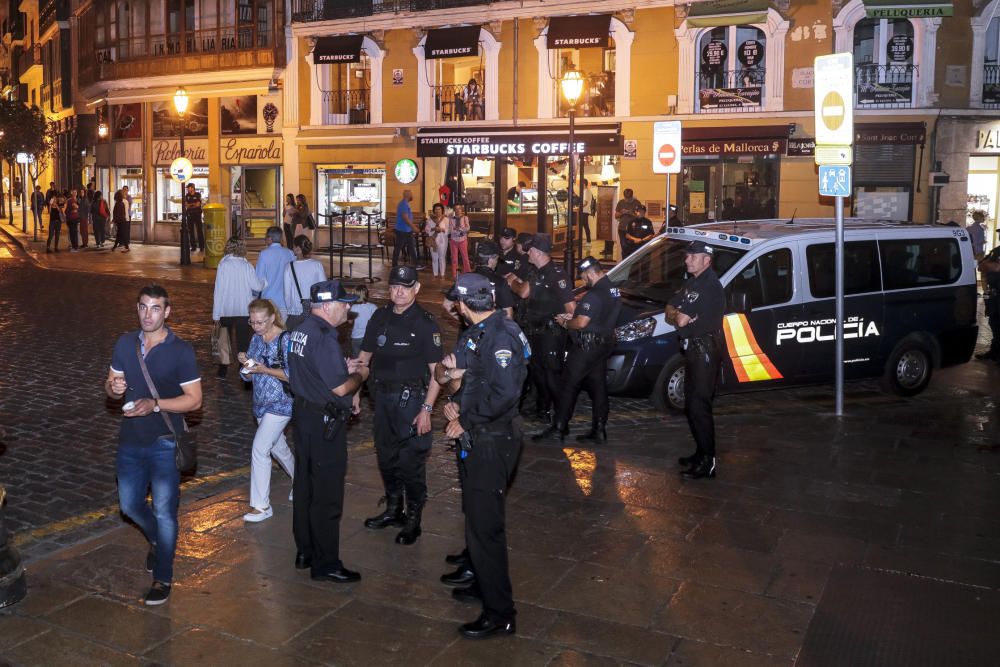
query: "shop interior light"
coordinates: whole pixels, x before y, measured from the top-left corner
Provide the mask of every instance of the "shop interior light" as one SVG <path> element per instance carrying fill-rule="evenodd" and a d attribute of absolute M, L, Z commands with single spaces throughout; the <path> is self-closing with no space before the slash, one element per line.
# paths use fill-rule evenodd
<path fill-rule="evenodd" d="M 97 130 L 99 138 L 103 139 L 107 138 L 109 132 L 109 128 L 107 123 L 101 122 L 98 126 Z"/>
<path fill-rule="evenodd" d="M 491 172 L 491 162 L 487 160 L 474 159 L 472 173 L 474 177 L 489 177 Z"/>
<path fill-rule="evenodd" d="M 174 106 L 179 115 L 183 115 L 187 111 L 189 99 L 185 89 L 182 86 L 178 88 L 173 97 Z"/>
<path fill-rule="evenodd" d="M 561 86 L 564 97 L 570 106 L 575 106 L 579 99 L 583 91 L 584 81 L 579 71 L 572 69 L 565 72 L 561 80 Z"/>
<path fill-rule="evenodd" d="M 610 181 L 614 180 L 618 178 L 618 174 L 616 173 L 614 165 L 609 163 L 605 163 L 602 168 L 601 173 L 601 180 L 606 181 Z"/>

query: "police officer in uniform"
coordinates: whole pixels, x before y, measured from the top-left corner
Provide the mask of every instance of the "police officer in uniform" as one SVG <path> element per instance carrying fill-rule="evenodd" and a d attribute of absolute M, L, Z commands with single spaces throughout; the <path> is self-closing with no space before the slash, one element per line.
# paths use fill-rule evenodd
<path fill-rule="evenodd" d="M 572 314 L 574 307 L 572 286 L 563 268 L 551 259 L 552 243 L 549 234 L 539 233 L 533 237 L 528 250 L 528 261 L 535 269 L 529 280 L 517 282 L 512 286 L 513 291 L 526 300 L 525 324 L 532 351 L 530 374 L 536 392 L 536 416 L 545 421 L 552 421 L 550 410 L 560 389 L 559 382 L 565 354 L 566 332 L 555 320 L 555 316 L 562 313 Z"/>
<path fill-rule="evenodd" d="M 557 396 L 557 412 L 554 424 L 534 438 L 540 439 L 554 435 L 562 439 L 569 433 L 568 425 L 573 414 L 577 397 L 581 389 L 585 388 L 592 398 L 592 428 L 578 440 L 603 442 L 607 440 L 606 427 L 609 411 L 606 377 L 606 363 L 614 347 L 614 329 L 618 321 L 621 305 L 618 290 L 607 277 L 600 263 L 591 255 L 579 262 L 578 272 L 585 282 L 588 290 L 578 303 L 574 315 L 562 314 L 556 316 L 556 321 L 569 332 L 568 354 L 560 382 L 561 390 Z"/>
<path fill-rule="evenodd" d="M 290 385 L 295 395 L 292 419 L 295 441 L 295 466 L 293 513 L 293 532 L 297 548 L 296 569 L 311 568 L 312 579 L 346 583 L 360 581 L 361 575 L 344 567 L 339 556 L 339 528 L 343 507 L 347 455 L 346 418 L 350 413 L 352 397 L 368 376 L 367 367 L 355 360 L 345 363 L 336 327 L 346 321 L 351 303 L 358 297 L 348 294 L 337 279 L 314 284 L 310 289 L 311 315 L 292 333 L 288 355 Z"/>
<path fill-rule="evenodd" d="M 459 630 L 464 637 L 482 638 L 497 634 L 513 634 L 515 630 L 515 611 L 509 574 L 505 526 L 505 497 L 519 457 L 521 444 L 518 404 L 530 351 L 527 340 L 517 325 L 493 308 L 493 287 L 483 275 L 471 273 L 458 277 L 451 295 L 461 314 L 471 325 L 453 354 L 447 355 L 437 367 L 435 380 L 454 391 L 460 385 L 459 395 L 446 405 L 444 413 L 448 421 L 446 436 L 458 439 L 466 540 L 476 579 L 475 593 L 466 589 L 456 589 L 454 593 L 465 592 L 465 600 L 481 598 L 482 612 L 476 621 L 461 626 Z"/>
<path fill-rule="evenodd" d="M 989 351 L 975 355 L 979 359 L 991 359 L 1000 364 L 1000 246 L 996 246 L 978 263 L 978 267 L 983 276 L 984 282 L 985 312 L 992 335 Z"/>
<path fill-rule="evenodd" d="M 696 444 L 696 453 L 678 459 L 679 465 L 689 467 L 681 473 L 687 479 L 715 478 L 716 473 L 714 421 L 712 411 L 716 385 L 722 356 L 722 323 L 725 307 L 725 298 L 723 288 L 712 266 L 713 247 L 700 241 L 692 241 L 686 249 L 685 262 L 689 277 L 682 288 L 670 300 L 665 308 L 667 321 L 676 326 L 685 358 L 685 413 Z"/>
<path fill-rule="evenodd" d="M 496 243 L 488 239 L 478 242 L 476 250 L 475 267 L 474 272 L 486 277 L 494 289 L 495 301 L 495 308 L 503 313 L 508 319 L 513 319 L 513 313 L 515 297 L 505 279 L 498 274 L 497 269 L 500 257 L 500 249 Z M 457 311 L 453 309 L 454 303 L 448 297 L 452 290 L 447 290 L 444 306 L 446 312 L 457 317 Z"/>
<path fill-rule="evenodd" d="M 655 230 L 653 224 L 646 215 L 646 209 L 644 205 L 640 204 L 635 207 L 636 212 L 635 216 L 631 219 L 625 227 L 624 234 L 623 257 L 627 257 L 633 253 L 644 245 L 655 236 Z"/>
<path fill-rule="evenodd" d="M 412 545 L 421 533 L 421 512 L 427 496 L 426 477 L 426 461 L 432 442 L 430 417 L 440 389 L 439 385 L 428 381 L 442 355 L 440 330 L 432 316 L 415 302 L 420 287 L 417 272 L 413 267 L 402 265 L 392 269 L 389 282 L 391 304 L 376 311 L 368 323 L 358 360 L 371 366 L 375 387 L 374 437 L 378 464 L 385 490 L 385 511 L 364 521 L 367 528 L 380 529 L 395 525 L 403 525 L 395 540 L 398 544 Z"/>
<path fill-rule="evenodd" d="M 502 232 L 499 238 L 499 244 L 501 252 L 500 258 L 497 266 L 496 271 L 500 276 L 505 277 L 509 274 L 516 274 L 520 271 L 522 264 L 527 262 L 526 258 L 518 249 L 516 240 L 518 235 L 515 229 L 507 227 Z"/>

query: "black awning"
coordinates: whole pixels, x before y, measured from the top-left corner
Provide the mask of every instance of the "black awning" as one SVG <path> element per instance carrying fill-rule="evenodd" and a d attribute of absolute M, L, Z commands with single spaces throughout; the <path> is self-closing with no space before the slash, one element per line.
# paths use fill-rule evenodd
<path fill-rule="evenodd" d="M 541 125 L 537 126 L 524 126 L 478 127 L 464 131 L 453 128 L 424 128 L 417 131 L 417 157 L 442 157 L 457 156 L 490 157 L 506 156 L 522 158 L 530 158 L 540 156 L 561 156 L 569 154 L 569 137 L 568 128 L 560 125 Z M 587 124 L 575 126 L 575 153 L 589 155 L 622 155 L 624 150 L 620 124 Z"/>
<path fill-rule="evenodd" d="M 355 63 L 360 62 L 364 35 L 342 35 L 338 36 L 322 37 L 318 39 L 313 52 L 313 64 L 332 64 Z"/>
<path fill-rule="evenodd" d="M 602 47 L 607 44 L 610 28 L 611 15 L 607 14 L 599 15 L 586 15 L 553 17 L 549 23 L 547 35 L 547 49 L 571 48 Z"/>
<path fill-rule="evenodd" d="M 478 55 L 479 39 L 481 27 L 477 26 L 466 26 L 429 30 L 425 42 L 425 59 L 433 59 L 454 58 Z"/>

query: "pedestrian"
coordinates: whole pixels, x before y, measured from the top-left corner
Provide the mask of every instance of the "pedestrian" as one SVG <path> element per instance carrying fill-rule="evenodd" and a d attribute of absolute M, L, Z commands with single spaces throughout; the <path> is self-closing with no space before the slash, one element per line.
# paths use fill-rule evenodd
<path fill-rule="evenodd" d="M 283 211 L 282 227 L 285 237 L 287 247 L 292 247 L 294 239 L 294 231 L 296 224 L 298 210 L 296 206 L 295 194 L 286 194 L 285 205 Z"/>
<path fill-rule="evenodd" d="M 58 192 L 55 187 L 55 181 L 50 182 L 48 190 L 45 193 L 45 200 L 47 203 L 51 201 L 52 198 L 58 195 Z"/>
<path fill-rule="evenodd" d="M 153 582 L 144 599 L 146 606 L 166 603 L 170 594 L 177 537 L 180 474 L 175 463 L 175 434 L 185 431 L 184 414 L 197 410 L 202 406 L 202 389 L 198 366 L 192 346 L 178 337 L 166 324 L 172 310 L 166 290 L 157 285 L 149 285 L 139 290 L 137 311 L 140 329 L 123 334 L 116 343 L 105 387 L 106 394 L 113 399 L 124 399 L 123 414 L 119 432 L 116 469 L 121 512 L 139 527 L 151 547 L 145 559 L 146 570 L 152 573 Z M 145 500 L 151 491 L 151 505 Z"/>
<path fill-rule="evenodd" d="M 634 192 L 630 187 L 623 190 L 623 198 L 616 204 L 612 236 L 618 239 L 619 247 L 624 249 L 625 243 L 624 233 L 630 221 L 635 217 L 637 207 L 642 203 L 634 197 Z M 606 240 L 604 254 L 609 257 L 612 253 L 609 249 L 609 244 L 613 243 Z"/>
<path fill-rule="evenodd" d="M 70 241 L 70 252 L 78 252 L 80 248 L 80 222 L 79 205 L 76 198 L 76 190 L 65 190 L 62 195 L 65 200 L 65 217 L 69 233 Z"/>
<path fill-rule="evenodd" d="M 583 179 L 583 189 L 580 210 L 580 226 L 588 244 L 592 243 L 590 224 L 590 217 L 596 213 L 596 202 L 588 179 Z"/>
<path fill-rule="evenodd" d="M 62 226 L 65 220 L 65 198 L 57 191 L 53 187 L 51 196 L 46 198 L 49 212 L 49 231 L 46 246 L 46 252 L 59 252 L 59 243 Z"/>
<path fill-rule="evenodd" d="M 644 245 L 655 236 L 655 231 L 653 223 L 646 216 L 646 207 L 639 203 L 635 208 L 635 215 L 631 217 L 624 229 L 622 251 L 622 259 L 626 258 Z"/>
<path fill-rule="evenodd" d="M 113 252 L 117 247 L 122 246 L 124 252 L 129 252 L 130 230 L 131 224 L 127 216 L 127 211 L 125 195 L 123 191 L 117 191 L 115 195 L 112 215 L 113 219 L 113 225 L 115 229 L 115 241 L 111 251 Z"/>
<path fill-rule="evenodd" d="M 34 190 L 31 195 L 31 210 L 33 217 L 33 225 L 40 231 L 44 231 L 43 211 L 45 210 L 47 201 L 40 185 L 35 185 Z"/>
<path fill-rule="evenodd" d="M 471 271 L 468 249 L 468 234 L 470 230 L 470 223 L 463 204 L 456 204 L 454 208 L 454 214 L 451 220 L 449 241 L 452 267 L 453 279 L 457 276 L 459 261 L 461 259 L 462 272 L 467 273 Z"/>
<path fill-rule="evenodd" d="M 715 478 L 716 474 L 715 443 L 713 404 L 724 342 L 721 331 L 726 298 L 722 286 L 712 266 L 713 247 L 700 241 L 690 242 L 685 251 L 685 264 L 689 277 L 682 287 L 669 301 L 665 311 L 667 321 L 677 328 L 684 356 L 684 370 L 685 413 L 696 445 L 696 451 L 691 455 L 678 458 L 678 464 L 688 468 L 680 473 L 687 479 Z"/>
<path fill-rule="evenodd" d="M 291 345 L 288 355 L 290 384 L 294 396 L 292 421 L 295 444 L 295 476 L 293 480 L 293 532 L 297 550 L 295 565 L 297 569 L 311 568 L 311 579 L 344 583 L 360 581 L 361 575 L 344 567 L 340 557 L 340 520 L 343 512 L 344 490 L 347 461 L 346 421 L 350 411 L 352 394 L 356 393 L 368 376 L 368 368 L 358 360 L 346 361 L 338 342 L 337 327 L 346 321 L 350 307 L 357 297 L 347 293 L 338 279 L 313 285 L 310 296 L 311 314 L 291 335 Z"/>
<path fill-rule="evenodd" d="M 448 297 L 456 302 L 461 316 L 471 325 L 459 340 L 454 353 L 447 355 L 436 368 L 435 377 L 458 401 L 446 404 L 444 411 L 447 420 L 446 435 L 457 440 L 463 511 L 465 515 L 465 538 L 475 580 L 475 584 L 453 590 L 452 594 L 457 600 L 481 603 L 482 612 L 476 621 L 460 626 L 460 633 L 466 638 L 483 638 L 498 634 L 514 634 L 516 613 L 510 581 L 505 526 L 505 498 L 520 455 L 521 435 L 518 405 L 530 350 L 525 337 L 516 324 L 494 309 L 492 286 L 484 276 L 473 273 L 460 275 Z"/>
<path fill-rule="evenodd" d="M 536 268 L 528 280 L 520 280 L 512 285 L 513 291 L 526 300 L 524 319 L 527 327 L 526 333 L 531 344 L 532 353 L 530 367 L 530 375 L 535 393 L 536 408 L 535 415 L 537 419 L 551 423 L 553 415 L 551 411 L 557 395 L 561 390 L 559 383 L 565 353 L 566 331 L 556 323 L 555 316 L 561 313 L 573 314 L 574 300 L 572 287 L 564 270 L 558 263 L 551 261 L 552 242 L 548 234 L 540 233 L 534 235 L 528 249 L 528 262 Z"/>
<path fill-rule="evenodd" d="M 302 235 L 306 236 L 311 242 L 315 243 L 314 235 L 317 226 L 304 195 L 300 194 L 296 196 L 296 206 L 297 214 L 295 220 L 294 233 L 294 237 Z"/>
<path fill-rule="evenodd" d="M 984 308 L 991 334 L 991 341 L 989 349 L 985 352 L 974 355 L 979 360 L 993 360 L 1000 364 L 1000 246 L 996 246 L 978 263 L 978 269 L 983 274 L 984 288 Z"/>
<path fill-rule="evenodd" d="M 130 189 L 128 185 L 124 185 L 121 189 L 122 196 L 126 211 L 126 220 L 131 224 L 132 218 L 133 197 L 130 193 Z"/>
<path fill-rule="evenodd" d="M 220 326 L 219 339 L 219 366 L 217 372 L 217 377 L 226 378 L 235 348 L 236 356 L 248 349 L 251 337 L 251 330 L 247 319 L 249 315 L 249 305 L 264 288 L 266 283 L 254 270 L 253 266 L 246 260 L 246 249 L 242 240 L 232 236 L 227 242 L 224 251 L 224 255 L 217 268 L 213 297 L 212 319 Z"/>
<path fill-rule="evenodd" d="M 445 214 L 444 206 L 440 203 L 436 202 L 433 206 L 430 214 L 425 224 L 424 230 L 431 257 L 432 272 L 434 276 L 444 276 L 446 268 L 449 238 L 449 228 L 450 220 Z"/>
<path fill-rule="evenodd" d="M 982 211 L 978 210 L 972 213 L 972 221 L 966 228 L 969 234 L 975 261 L 979 262 L 984 258 L 985 253 L 987 230 L 985 226 L 985 215 Z"/>
<path fill-rule="evenodd" d="M 440 330 L 432 315 L 415 302 L 421 287 L 416 269 L 404 265 L 393 269 L 389 278 L 389 293 L 391 304 L 377 310 L 368 323 L 358 359 L 361 363 L 370 366 L 374 382 L 374 442 L 379 470 L 384 487 L 385 511 L 364 521 L 368 529 L 381 529 L 391 526 L 404 526 L 395 539 L 397 544 L 412 545 L 420 535 L 422 510 L 427 498 L 426 462 L 431 446 L 431 414 L 441 386 L 428 382 L 442 356 Z"/>
<path fill-rule="evenodd" d="M 278 307 L 283 319 L 287 319 L 288 313 L 287 305 L 284 299 L 285 291 L 284 280 L 285 271 L 289 263 L 295 260 L 295 256 L 292 251 L 282 246 L 283 232 L 279 227 L 273 226 L 266 229 L 265 240 L 266 247 L 259 253 L 256 268 L 256 275 L 267 283 L 260 296 L 272 301 Z"/>
<path fill-rule="evenodd" d="M 89 233 L 91 225 L 92 215 L 92 198 L 85 189 L 78 189 L 77 203 L 79 210 L 80 230 L 82 245 L 83 249 L 89 247 Z"/>
<path fill-rule="evenodd" d="M 201 194 L 197 190 L 194 183 L 188 182 L 186 188 L 186 193 L 184 197 L 184 214 L 190 252 L 204 252 L 205 246 L 204 228 L 202 216 L 203 211 Z"/>
<path fill-rule="evenodd" d="M 362 285 L 358 285 L 351 290 L 358 296 L 358 300 L 351 306 L 351 311 L 355 316 L 352 321 L 351 342 L 351 357 L 356 358 L 360 355 L 363 340 L 367 330 L 367 326 L 372 316 L 378 307 L 369 302 L 369 292 L 366 286 Z"/>
<path fill-rule="evenodd" d="M 574 412 L 576 400 L 581 389 L 585 389 L 592 399 L 591 432 L 579 437 L 580 441 L 604 442 L 607 438 L 606 426 L 609 414 L 607 383 L 607 363 L 615 344 L 614 332 L 621 308 L 618 290 L 607 277 L 600 263 L 591 255 L 579 262 L 578 271 L 587 288 L 587 293 L 578 301 L 574 314 L 557 315 L 556 321 L 569 332 L 568 352 L 560 383 L 561 389 L 557 401 L 557 414 L 554 424 L 542 436 L 556 435 L 563 439 L 569 432 L 568 424 Z"/>
<path fill-rule="evenodd" d="M 321 261 L 312 258 L 313 243 L 306 235 L 299 235 L 294 238 L 293 251 L 295 259 L 287 264 L 283 275 L 284 291 L 284 300 L 289 316 L 295 318 L 296 324 L 309 314 L 310 307 L 307 296 L 313 284 L 327 280 L 326 271 Z"/>
<path fill-rule="evenodd" d="M 94 236 L 96 247 L 103 248 L 106 241 L 107 229 L 108 220 L 110 216 L 107 203 L 101 191 L 95 191 L 93 197 L 91 208 Z"/>
<path fill-rule="evenodd" d="M 253 523 L 263 521 L 274 515 L 270 504 L 271 456 L 275 458 L 290 478 L 294 479 L 294 458 L 283 433 L 292 417 L 292 397 L 287 387 L 288 373 L 287 356 L 289 333 L 285 331 L 279 313 L 271 301 L 257 298 L 248 305 L 249 323 L 254 332 L 247 351 L 239 353 L 238 358 L 242 366 L 241 375 L 252 377 L 253 389 L 253 412 L 258 425 L 253 441 L 251 459 L 250 501 L 251 511 L 243 515 L 244 521 Z"/>
<path fill-rule="evenodd" d="M 412 210 L 410 204 L 413 198 L 411 190 L 407 189 L 402 192 L 401 199 L 397 206 L 395 226 L 394 225 L 395 239 L 392 261 L 392 267 L 398 266 L 400 254 L 405 250 L 408 261 L 413 265 L 417 265 L 417 257 L 414 236 L 414 227 Z"/>

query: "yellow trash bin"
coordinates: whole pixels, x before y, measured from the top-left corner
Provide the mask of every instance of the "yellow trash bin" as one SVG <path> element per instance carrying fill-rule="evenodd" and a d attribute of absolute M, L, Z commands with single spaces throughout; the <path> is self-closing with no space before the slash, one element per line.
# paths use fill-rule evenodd
<path fill-rule="evenodd" d="M 204 229 L 206 246 L 204 257 L 204 264 L 206 268 L 217 268 L 224 254 L 225 246 L 228 239 L 228 226 L 226 220 L 226 208 L 223 204 L 212 203 L 203 206 Z"/>

